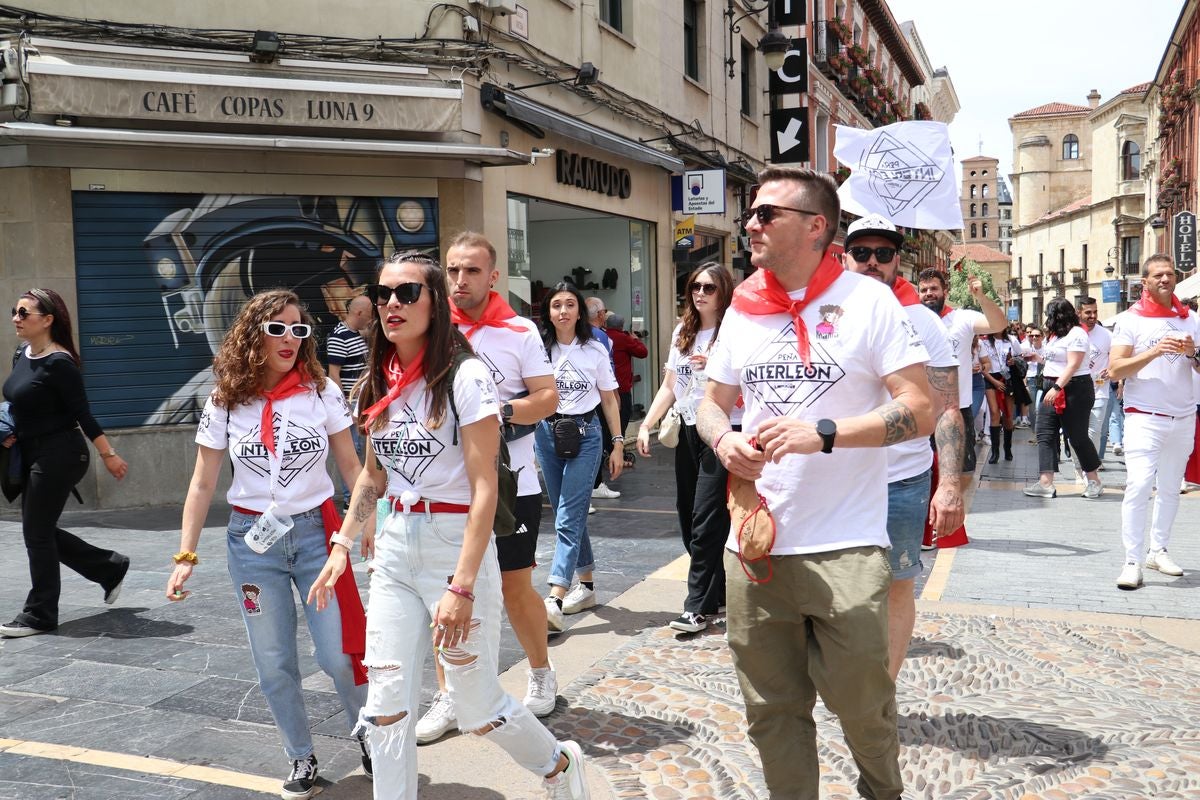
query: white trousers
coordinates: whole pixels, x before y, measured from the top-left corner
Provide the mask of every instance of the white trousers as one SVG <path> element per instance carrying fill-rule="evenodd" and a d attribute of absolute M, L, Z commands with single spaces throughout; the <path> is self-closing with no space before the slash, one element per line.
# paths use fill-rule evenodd
<path fill-rule="evenodd" d="M 386 516 L 379 528 L 369 594 L 365 664 L 369 675 L 368 698 L 362 710 L 359 729 L 365 730 L 373 762 L 375 800 L 416 800 L 418 781 L 415 730 L 424 658 L 431 644 L 431 616 L 445 593 L 449 577 L 454 573 L 463 541 L 467 514 L 396 511 Z M 493 540 L 485 551 L 474 588 L 475 599 L 468 642 L 439 655 L 461 731 L 472 731 L 495 725 L 484 737 L 502 747 L 520 765 L 542 778 L 556 768 L 560 750 L 552 734 L 520 701 L 503 691 L 498 679 L 501 597 L 500 572 Z M 376 725 L 376 719 L 403 713 L 408 716 L 391 725 Z"/>
<path fill-rule="evenodd" d="M 1142 564 L 1145 556 L 1145 527 L 1151 489 L 1156 489 L 1150 539 L 1150 550 L 1168 548 L 1171 528 L 1180 504 L 1180 488 L 1187 462 L 1194 444 L 1195 414 L 1174 418 L 1164 417 L 1141 413 L 1129 413 L 1127 408 L 1124 441 L 1127 479 L 1122 508 L 1122 531 L 1126 562 Z"/>

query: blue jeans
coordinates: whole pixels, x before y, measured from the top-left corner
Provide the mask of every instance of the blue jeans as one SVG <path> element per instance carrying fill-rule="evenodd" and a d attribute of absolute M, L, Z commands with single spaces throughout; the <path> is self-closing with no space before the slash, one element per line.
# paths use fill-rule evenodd
<path fill-rule="evenodd" d="M 891 546 L 888 555 L 894 580 L 912 579 L 921 574 L 923 567 L 920 556 L 925 522 L 928 516 L 931 487 L 931 469 L 911 477 L 888 483 L 887 530 Z"/>
<path fill-rule="evenodd" d="M 1111 381 L 1110 385 L 1111 407 L 1108 424 L 1102 435 L 1102 455 L 1107 446 L 1108 439 L 1111 438 L 1114 445 L 1123 446 L 1123 438 L 1125 415 L 1123 401 L 1116 397 L 1117 383 Z"/>
<path fill-rule="evenodd" d="M 231 515 L 227 537 L 227 564 L 237 601 L 240 606 L 261 688 L 280 732 L 288 759 L 300 760 L 313 753 L 313 742 L 304 705 L 296 642 L 297 618 L 293 585 L 299 590 L 302 603 L 327 560 L 326 538 L 320 508 L 292 516 L 294 527 L 262 554 L 253 552 L 243 539 L 258 517 L 234 511 Z M 356 686 L 350 657 L 343 652 L 341 619 L 335 596 L 321 613 L 305 602 L 304 612 L 319 666 L 332 679 L 346 713 L 348 730 L 354 727 L 366 698 L 367 686 Z"/>
<path fill-rule="evenodd" d="M 980 416 L 985 397 L 986 386 L 982 373 L 974 373 L 972 376 L 972 413 L 977 420 Z"/>
<path fill-rule="evenodd" d="M 538 424 L 535 431 L 535 451 L 541 467 L 550 503 L 554 514 L 557 539 L 548 582 L 553 585 L 569 588 L 576 572 L 586 572 L 594 567 L 594 559 L 587 529 L 588 509 L 596 471 L 602 452 L 600 424 L 594 417 L 586 426 L 579 454 L 574 459 L 562 459 L 555 452 L 553 434 L 549 424 L 544 421 Z"/>

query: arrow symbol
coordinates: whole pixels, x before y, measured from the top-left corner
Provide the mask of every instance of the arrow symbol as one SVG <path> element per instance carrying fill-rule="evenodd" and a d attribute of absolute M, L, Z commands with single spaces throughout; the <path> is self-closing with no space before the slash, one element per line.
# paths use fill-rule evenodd
<path fill-rule="evenodd" d="M 789 119 L 788 124 L 785 130 L 776 132 L 778 148 L 781 155 L 800 144 L 801 141 L 798 135 L 802 127 L 802 123 L 800 119 L 793 117 Z"/>

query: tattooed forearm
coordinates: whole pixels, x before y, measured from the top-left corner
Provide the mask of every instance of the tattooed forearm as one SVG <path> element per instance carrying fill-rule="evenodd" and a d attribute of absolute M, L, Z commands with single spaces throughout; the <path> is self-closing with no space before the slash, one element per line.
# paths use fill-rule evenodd
<path fill-rule="evenodd" d="M 918 426 L 915 414 L 907 405 L 898 401 L 892 401 L 874 410 L 884 420 L 884 438 L 881 446 L 888 446 L 913 439 L 918 435 Z"/>
<path fill-rule="evenodd" d="M 697 432 L 701 439 L 711 447 L 718 437 L 725 432 L 731 429 L 731 425 L 728 415 L 713 401 L 704 398 L 696 411 L 696 426 Z"/>
<path fill-rule="evenodd" d="M 369 485 L 361 487 L 360 494 L 354 509 L 354 519 L 356 523 L 364 523 L 374 511 L 379 492 L 374 486 Z"/>
<path fill-rule="evenodd" d="M 934 436 L 939 462 L 939 475 L 956 482 L 961 471 L 965 436 L 965 430 L 961 413 L 958 407 L 959 398 L 958 387 L 958 367 L 927 367 L 926 372 L 933 394 L 937 416 Z"/>

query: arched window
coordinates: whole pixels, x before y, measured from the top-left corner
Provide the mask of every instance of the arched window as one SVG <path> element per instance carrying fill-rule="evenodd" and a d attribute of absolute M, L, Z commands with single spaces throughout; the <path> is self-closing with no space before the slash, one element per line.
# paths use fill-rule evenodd
<path fill-rule="evenodd" d="M 971 170 L 970 172 L 970 176 L 973 177 L 975 177 L 977 173 L 975 170 Z"/>
<path fill-rule="evenodd" d="M 1064 137 L 1062 145 L 1062 160 L 1075 160 L 1079 159 L 1079 142 L 1078 137 L 1074 134 L 1069 134 Z"/>
<path fill-rule="evenodd" d="M 970 197 L 974 199 L 977 195 L 977 184 L 971 184 L 970 189 Z"/>
<path fill-rule="evenodd" d="M 982 175 L 985 176 L 988 174 L 988 170 L 984 169 L 983 171 L 982 169 Z"/>
<path fill-rule="evenodd" d="M 970 216 L 974 218 L 977 214 L 977 205 L 974 203 L 970 203 Z"/>
<path fill-rule="evenodd" d="M 981 226 L 981 238 L 988 239 L 988 223 L 984 222 Z"/>
<path fill-rule="evenodd" d="M 982 217 L 989 217 L 989 204 L 985 202 L 982 205 Z"/>
<path fill-rule="evenodd" d="M 977 238 L 977 225 L 973 222 L 970 227 L 970 238 L 974 239 Z"/>
<path fill-rule="evenodd" d="M 989 197 L 989 188 L 990 188 L 988 184 L 983 184 L 981 193 L 984 198 Z"/>
<path fill-rule="evenodd" d="M 1121 158 L 1121 180 L 1137 180 L 1140 176 L 1140 146 L 1135 142 L 1131 141 L 1127 141 L 1122 145 Z"/>

